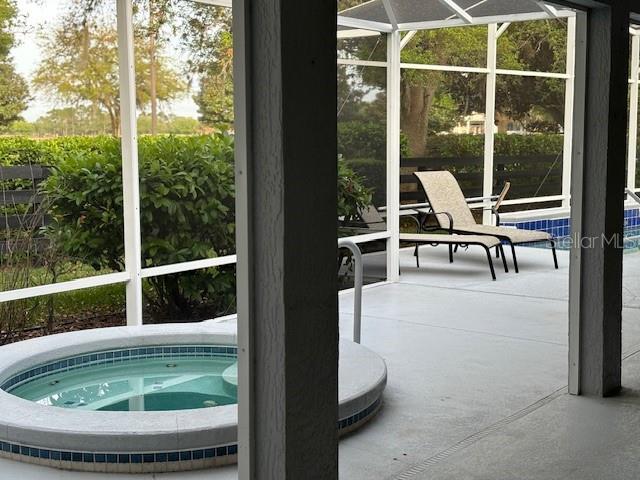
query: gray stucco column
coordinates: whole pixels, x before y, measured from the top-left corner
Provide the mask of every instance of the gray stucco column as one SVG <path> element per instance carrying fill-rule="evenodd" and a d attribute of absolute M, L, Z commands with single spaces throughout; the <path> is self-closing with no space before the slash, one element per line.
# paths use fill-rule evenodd
<path fill-rule="evenodd" d="M 233 0 L 236 116 L 237 254 L 239 349 L 239 476 L 242 480 L 337 479 L 337 388 L 338 332 L 337 297 L 337 120 L 336 1 Z"/>
<path fill-rule="evenodd" d="M 617 393 L 621 384 L 622 250 L 616 241 L 622 238 L 624 222 L 623 212 L 624 202 L 629 50 L 629 2 L 620 0 L 607 7 L 601 6 L 590 9 L 585 17 L 586 51 L 582 61 L 584 104 L 576 109 L 577 115 L 583 115 L 584 135 L 576 135 L 572 181 L 572 226 L 574 238 L 580 242 L 571 252 L 570 284 L 570 393 L 603 396 Z M 581 101 L 579 88 L 576 92 L 576 103 Z"/>

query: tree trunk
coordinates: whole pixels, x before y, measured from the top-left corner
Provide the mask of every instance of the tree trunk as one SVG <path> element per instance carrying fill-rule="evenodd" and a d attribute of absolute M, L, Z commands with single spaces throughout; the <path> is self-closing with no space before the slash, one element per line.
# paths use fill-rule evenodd
<path fill-rule="evenodd" d="M 404 84 L 402 92 L 401 127 L 407 137 L 409 150 L 410 155 L 414 157 L 422 157 L 426 155 L 426 139 L 428 127 L 429 112 L 433 103 L 435 92 L 435 88 L 429 86 Z"/>

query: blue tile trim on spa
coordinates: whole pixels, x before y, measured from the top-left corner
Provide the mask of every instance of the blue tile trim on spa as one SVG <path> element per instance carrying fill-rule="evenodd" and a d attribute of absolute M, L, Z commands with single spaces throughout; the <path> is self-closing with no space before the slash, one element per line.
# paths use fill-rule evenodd
<path fill-rule="evenodd" d="M 130 453 L 108 452 L 89 452 L 67 451 L 23 445 L 0 440 L 0 454 L 5 456 L 13 454 L 35 458 L 45 461 L 49 460 L 56 461 L 87 463 L 127 464 L 136 464 L 163 463 L 217 458 L 238 454 L 238 444 L 232 444 L 199 449 L 164 452 L 140 452 Z M 381 403 L 381 399 L 377 399 L 373 404 L 359 412 L 338 422 L 338 429 L 343 429 L 358 424 L 377 411 Z"/>
<path fill-rule="evenodd" d="M 96 365 L 111 365 L 133 360 L 152 359 L 170 359 L 178 357 L 192 357 L 197 358 L 218 357 L 237 357 L 237 347 L 226 345 L 170 345 L 166 346 L 158 346 L 127 348 L 93 352 L 66 358 L 37 366 L 14 375 L 0 385 L 0 389 L 9 392 L 26 382 L 39 378 Z"/>

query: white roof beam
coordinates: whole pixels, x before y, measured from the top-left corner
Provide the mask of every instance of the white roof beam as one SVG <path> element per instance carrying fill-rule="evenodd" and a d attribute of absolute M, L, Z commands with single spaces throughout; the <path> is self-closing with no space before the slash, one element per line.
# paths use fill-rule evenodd
<path fill-rule="evenodd" d="M 402 39 L 400 45 L 400 49 L 402 50 L 411 40 L 416 34 L 417 33 L 416 29 L 411 31 L 407 32 Z"/>
<path fill-rule="evenodd" d="M 382 0 L 383 5 L 388 18 L 394 30 L 397 30 L 398 24 L 397 19 L 396 17 L 390 0 Z"/>
<path fill-rule="evenodd" d="M 473 21 L 473 17 L 453 0 L 439 0 L 441 4 L 445 5 L 448 8 L 466 24 L 470 24 L 474 23 Z"/>
<path fill-rule="evenodd" d="M 543 1 L 537 1 L 538 6 L 550 16 L 554 18 L 558 18 L 558 10 L 554 7 L 550 5 Z"/>
<path fill-rule="evenodd" d="M 509 22 L 505 22 L 499 27 L 496 33 L 496 38 L 500 38 L 501 35 L 507 30 L 511 23 Z"/>
<path fill-rule="evenodd" d="M 524 21 L 537 20 L 542 20 L 551 18 L 549 14 L 540 10 L 539 12 L 505 15 L 500 15 L 481 17 L 473 17 L 473 25 L 479 25 L 497 23 L 502 23 L 508 19 L 511 23 Z M 468 25 L 460 19 L 456 18 L 446 21 L 441 20 L 435 21 L 414 22 L 400 23 L 398 26 L 398 30 L 402 31 L 434 29 Z M 567 10 L 557 10 L 557 18 L 565 18 L 575 16 L 575 12 Z"/>
<path fill-rule="evenodd" d="M 337 18 L 337 24 L 340 26 L 356 29 L 362 29 L 375 31 L 389 33 L 393 31 L 393 27 L 389 24 L 374 21 L 366 20 L 338 15 Z"/>
<path fill-rule="evenodd" d="M 230 8 L 232 7 L 232 0 L 192 0 L 196 3 L 199 3 L 209 5 Z"/>
<path fill-rule="evenodd" d="M 337 33 L 337 38 L 339 39 L 358 38 L 375 36 L 379 36 L 381 32 L 361 29 L 350 29 L 348 30 L 339 30 Z"/>

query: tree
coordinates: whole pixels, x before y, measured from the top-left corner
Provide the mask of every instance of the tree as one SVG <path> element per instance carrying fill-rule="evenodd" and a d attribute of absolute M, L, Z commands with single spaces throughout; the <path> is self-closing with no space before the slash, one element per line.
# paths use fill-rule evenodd
<path fill-rule="evenodd" d="M 446 124 L 450 125 L 453 118 L 452 101 L 457 107 L 457 117 L 476 111 L 485 111 L 485 75 L 406 69 L 402 71 L 401 125 L 403 132 L 407 135 L 411 154 L 418 157 L 426 153 L 427 134 L 441 131 L 443 108 L 446 104 Z M 511 24 L 498 42 L 498 59 L 500 68 L 563 72 L 566 55 L 566 20 L 544 20 Z M 487 31 L 485 26 L 472 26 L 419 31 L 402 51 L 402 61 L 409 63 L 486 67 Z M 558 80 L 511 76 L 499 76 L 497 85 L 498 111 L 531 126 L 545 124 L 561 125 L 564 112 L 564 83 Z M 342 42 L 341 47 L 356 58 L 368 60 L 372 53 L 372 42 L 377 41 L 373 39 L 356 39 Z M 367 68 L 358 73 L 371 88 L 385 88 L 384 69 Z M 346 9 L 361 4 L 363 0 L 339 0 L 339 9 Z M 345 81 L 339 78 L 338 82 L 353 89 L 358 82 Z"/>
<path fill-rule="evenodd" d="M 111 132 L 115 135 L 119 134 L 120 112 L 117 32 L 113 27 L 95 23 L 86 22 L 78 28 L 76 23 L 67 19 L 43 44 L 43 58 L 34 76 L 33 84 L 43 92 L 57 98 L 64 104 L 77 107 L 90 105 L 107 113 L 111 124 Z M 164 58 L 157 56 L 157 79 L 156 94 L 159 100 L 164 101 L 172 100 L 185 91 L 186 86 Z M 151 95 L 149 82 L 145 80 L 151 67 L 144 54 L 149 42 L 140 32 L 136 32 L 136 70 L 141 73 L 137 76 L 136 94 L 139 108 L 148 104 Z"/>
<path fill-rule="evenodd" d="M 11 49 L 15 44 L 15 38 L 13 32 L 17 16 L 17 9 L 15 3 L 11 0 L 0 0 L 0 126 L 5 126 L 16 120 L 20 119 L 20 115 L 27 107 L 27 103 L 29 99 L 29 92 L 27 83 L 15 70 L 10 53 Z"/>
<path fill-rule="evenodd" d="M 200 78 L 200 89 L 193 98 L 199 109 L 200 121 L 208 125 L 224 129 L 230 128 L 233 123 L 233 39 L 231 31 L 231 14 L 229 9 L 198 4 L 194 4 L 193 9 L 186 22 L 182 39 L 184 48 L 189 52 L 188 68 L 191 73 Z"/>

